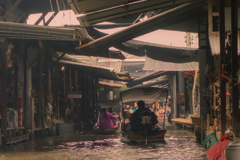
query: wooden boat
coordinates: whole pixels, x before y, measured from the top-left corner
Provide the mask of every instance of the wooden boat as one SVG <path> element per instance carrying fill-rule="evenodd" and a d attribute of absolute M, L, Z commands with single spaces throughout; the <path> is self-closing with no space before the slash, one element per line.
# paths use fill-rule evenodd
<path fill-rule="evenodd" d="M 153 131 L 154 126 L 152 125 L 156 124 L 151 122 L 151 118 L 154 113 L 150 111 L 145 111 L 141 113 L 140 117 L 141 119 L 139 124 L 137 125 L 141 126 L 138 132 L 128 131 L 126 131 L 126 129 L 121 132 L 122 136 L 121 141 L 125 143 L 137 142 L 140 143 L 145 142 L 146 144 L 149 142 L 157 142 L 164 141 L 165 133 L 166 133 L 166 129 L 164 129 L 165 125 L 165 118 L 163 121 L 163 129 L 160 129 L 160 127 L 158 127 L 159 129 L 155 131 Z M 134 101 L 138 101 L 140 100 L 153 102 L 158 100 L 163 97 L 166 97 L 166 101 L 167 103 L 168 94 L 168 90 L 159 88 L 148 87 L 150 88 L 134 88 L 121 92 L 120 95 L 123 104 L 124 103 Z M 165 117 L 166 107 L 165 109 L 164 116 Z"/>
<path fill-rule="evenodd" d="M 103 135 L 107 135 L 116 134 L 118 130 L 118 128 L 113 128 L 111 129 L 104 130 L 102 129 L 95 129 L 93 132 L 93 134 Z"/>
<path fill-rule="evenodd" d="M 130 143 L 134 142 L 141 143 L 145 143 L 146 141 L 146 136 L 144 132 L 143 134 L 131 131 L 129 132 L 122 132 L 122 134 L 121 141 L 125 143 Z M 165 141 L 164 139 L 166 131 L 167 130 L 159 130 L 161 131 L 156 131 L 152 133 L 147 136 L 147 142 L 160 142 Z"/>

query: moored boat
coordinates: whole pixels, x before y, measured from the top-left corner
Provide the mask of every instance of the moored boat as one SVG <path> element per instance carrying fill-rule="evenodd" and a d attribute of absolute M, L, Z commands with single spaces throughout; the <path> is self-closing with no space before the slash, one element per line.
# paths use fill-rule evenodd
<path fill-rule="evenodd" d="M 165 125 L 165 118 L 163 120 L 163 129 L 162 129 L 156 124 L 154 116 L 156 116 L 154 112 L 148 111 L 142 111 L 140 115 L 140 121 L 138 125 L 138 129 L 136 133 L 136 131 L 126 130 L 126 127 L 121 131 L 122 135 L 121 141 L 125 143 L 136 142 L 140 143 L 145 142 L 146 144 L 149 142 L 159 142 L 164 141 L 165 133 L 166 133 L 166 129 L 164 129 Z M 156 101 L 162 97 L 166 97 L 166 104 L 167 102 L 168 94 L 168 90 L 159 88 L 155 88 L 151 87 L 149 88 L 134 88 L 121 92 L 120 95 L 122 103 L 131 102 L 131 101 L 135 102 L 140 100 L 145 101 Z M 165 117 L 166 109 L 165 107 L 164 116 Z M 125 120 L 125 113 L 124 115 L 124 122 Z"/>
<path fill-rule="evenodd" d="M 114 128 L 105 130 L 101 129 L 95 129 L 93 132 L 93 134 L 106 135 L 116 134 L 118 130 L 118 128 Z"/>

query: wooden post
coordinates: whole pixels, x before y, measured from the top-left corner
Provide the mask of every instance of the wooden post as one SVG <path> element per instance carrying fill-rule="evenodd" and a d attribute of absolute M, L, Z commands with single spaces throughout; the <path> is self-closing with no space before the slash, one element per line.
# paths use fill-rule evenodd
<path fill-rule="evenodd" d="M 19 70 L 17 62 L 14 64 L 14 78 L 15 82 L 14 89 L 14 109 L 18 111 L 18 70 Z"/>
<path fill-rule="evenodd" d="M 86 102 L 85 100 L 85 111 L 89 111 L 88 110 L 90 106 L 89 105 L 89 98 L 90 100 L 89 93 L 89 88 L 90 90 L 89 85 L 89 75 L 86 75 L 84 80 L 86 81 L 85 90 L 85 96 L 86 94 L 85 98 Z"/>
<path fill-rule="evenodd" d="M 97 115 L 99 113 L 98 109 L 99 109 L 98 101 L 98 97 L 97 90 L 99 82 L 99 78 L 96 77 L 95 80 L 95 96 L 96 102 L 95 100 L 97 111 Z"/>
<path fill-rule="evenodd" d="M 13 105 L 13 109 L 17 111 L 17 113 L 17 114 L 16 114 L 14 115 L 17 120 L 16 128 L 17 126 L 18 128 L 19 113 L 18 115 L 19 111 L 18 104 L 18 70 L 19 70 L 18 66 L 18 62 L 17 60 L 14 64 L 14 78 L 15 82 L 14 89 L 14 93 L 13 102 L 14 100 Z"/>
<path fill-rule="evenodd" d="M 208 20 L 207 16 L 205 16 L 204 12 L 202 15 L 200 11 L 200 13 L 198 19 L 198 24 L 199 28 L 198 32 L 199 38 L 199 47 L 198 51 L 199 55 L 199 80 L 200 86 L 199 84 L 200 90 L 200 108 L 201 126 L 201 141 L 203 145 L 204 137 L 204 133 L 203 122 L 207 120 L 207 102 L 204 96 L 203 92 L 206 87 L 207 78 L 206 76 L 206 72 L 207 54 L 208 50 L 210 50 L 210 48 L 208 38 Z"/>
<path fill-rule="evenodd" d="M 225 61 L 225 54 L 226 56 L 225 47 L 225 9 L 224 5 L 225 0 L 219 0 L 219 9 L 220 31 L 220 74 L 221 72 L 222 74 L 222 69 L 224 65 Z M 221 133 L 223 134 L 226 130 L 226 83 L 224 77 L 223 79 L 221 74 L 220 75 L 220 81 L 221 99 Z"/>
<path fill-rule="evenodd" d="M 56 91 L 56 97 L 57 105 L 57 109 L 58 121 L 60 117 L 59 103 L 59 84 L 58 80 L 59 76 L 58 78 L 59 74 L 58 73 L 59 67 L 57 64 L 55 68 L 56 68 L 56 79 L 57 77 L 56 82 L 56 88 L 57 86 Z"/>
<path fill-rule="evenodd" d="M 238 47 L 238 1 L 236 0 L 231 0 L 231 28 L 232 32 L 231 37 L 231 50 L 232 57 L 231 61 L 232 67 L 231 66 L 232 78 L 232 104 L 233 112 L 232 110 L 233 126 L 233 130 L 234 132 L 238 137 L 240 129 L 239 125 L 240 121 L 239 100 L 238 85 L 235 85 L 236 81 L 233 79 L 237 78 L 236 74 L 239 69 Z"/>
<path fill-rule="evenodd" d="M 69 76 L 70 80 L 70 84 L 69 82 L 70 86 L 70 94 L 72 94 L 72 78 L 71 69 L 69 70 L 69 74 L 70 78 Z"/>
<path fill-rule="evenodd" d="M 24 122 L 24 126 L 27 132 L 28 131 L 32 128 L 32 115 L 31 98 L 32 82 L 31 78 L 32 78 L 31 72 L 31 68 L 29 67 L 28 66 L 28 60 L 29 48 L 26 46 L 24 46 L 24 64 L 24 96 L 24 104 L 23 108 L 24 118 L 23 117 Z"/>
<path fill-rule="evenodd" d="M 37 99 L 37 126 L 38 128 L 42 128 L 43 126 L 42 107 L 43 103 L 42 105 L 42 99 L 43 95 L 42 90 L 43 85 L 42 82 L 43 81 L 42 78 L 42 53 L 40 49 L 39 50 L 39 58 L 37 62 L 37 81 L 38 79 L 37 88 L 37 96 L 38 94 Z"/>
<path fill-rule="evenodd" d="M 195 113 L 195 94 L 196 84 L 198 73 L 198 68 L 196 68 L 195 71 L 194 81 L 193 85 L 192 94 L 192 109 L 194 115 Z"/>
<path fill-rule="evenodd" d="M 1 68 L 0 66 L 1 72 L 1 121 L 1 129 L 4 136 L 4 140 L 2 144 L 5 145 L 6 141 L 7 133 L 7 72 L 6 55 L 8 42 L 7 39 L 3 38 L 1 40 L 1 57 L 0 59 L 1 63 Z"/>
<path fill-rule="evenodd" d="M 93 77 L 91 77 L 91 81 L 92 91 L 92 99 L 91 97 L 92 101 L 92 107 L 95 108 L 95 78 Z"/>
<path fill-rule="evenodd" d="M 26 110 L 27 107 L 25 106 L 29 105 L 27 103 L 27 85 L 28 81 L 27 76 L 27 65 L 28 51 L 26 46 L 24 44 L 23 60 L 23 68 L 24 76 L 23 91 L 23 108 L 22 106 L 23 112 L 23 125 L 25 128 L 26 130 L 26 121 L 27 123 L 26 119 L 27 115 L 26 117 L 27 112 L 26 114 L 27 110 L 26 112 L 27 108 Z"/>
<path fill-rule="evenodd" d="M 207 135 L 211 134 L 210 133 L 210 129 L 209 120 L 209 114 L 207 114 Z"/>
<path fill-rule="evenodd" d="M 178 76 L 174 75 L 173 80 L 172 91 L 173 89 L 172 93 L 173 91 L 173 96 L 172 100 L 173 110 L 170 111 L 173 113 L 173 117 L 171 118 L 177 118 L 177 77 Z"/>
<path fill-rule="evenodd" d="M 52 101 L 51 86 L 51 64 L 50 66 L 51 61 L 51 57 L 47 54 L 46 53 L 47 63 L 47 69 L 46 73 L 47 85 L 47 92 L 46 90 L 47 96 L 45 97 L 47 97 L 46 101 L 46 105 L 44 106 L 47 106 L 49 102 L 52 106 Z M 51 136 L 53 133 L 53 123 L 52 112 L 50 115 L 51 121 L 51 127 L 50 125 L 51 132 Z"/>
<path fill-rule="evenodd" d="M 75 90 L 77 95 L 78 87 L 78 80 L 77 82 L 78 78 L 77 80 L 78 73 L 77 75 L 77 70 L 75 70 L 75 84 L 76 85 L 75 88 L 76 86 Z"/>
<path fill-rule="evenodd" d="M 212 95 L 214 95 L 213 98 L 213 106 L 215 109 L 216 105 L 216 86 L 214 82 L 213 89 L 214 94 Z"/>
<path fill-rule="evenodd" d="M 31 104 L 32 108 L 32 124 L 31 129 L 32 141 L 34 138 L 34 98 L 31 98 L 31 102 L 32 106 Z"/>
<path fill-rule="evenodd" d="M 63 70 L 63 81 L 64 81 L 63 85 L 64 93 L 63 92 L 64 96 L 64 101 L 65 103 L 65 99 L 67 95 L 66 94 L 66 80 L 65 71 L 65 67 Z"/>
<path fill-rule="evenodd" d="M 80 76 L 81 76 L 81 82 L 80 80 L 81 84 L 82 97 L 81 102 L 81 118 L 83 121 L 84 117 L 84 112 L 85 102 L 84 104 L 85 100 L 85 90 L 84 79 L 84 75 L 82 72 Z"/>

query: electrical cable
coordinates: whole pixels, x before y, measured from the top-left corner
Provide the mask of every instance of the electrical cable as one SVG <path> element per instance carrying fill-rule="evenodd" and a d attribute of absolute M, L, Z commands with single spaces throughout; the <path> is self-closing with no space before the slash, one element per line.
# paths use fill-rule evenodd
<path fill-rule="evenodd" d="M 19 17 L 15 15 L 9 13 L 0 6 L 0 9 L 6 13 L 7 14 L 14 17 Z"/>

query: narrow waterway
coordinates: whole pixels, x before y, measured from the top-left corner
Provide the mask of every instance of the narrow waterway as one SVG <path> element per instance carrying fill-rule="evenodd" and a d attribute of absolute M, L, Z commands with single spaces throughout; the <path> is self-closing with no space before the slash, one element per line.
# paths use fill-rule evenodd
<path fill-rule="evenodd" d="M 167 132 L 165 139 L 167 143 L 152 143 L 147 145 L 143 144 L 132 144 L 130 145 L 120 142 L 120 134 L 116 135 L 92 135 L 90 134 L 82 135 L 78 133 L 66 136 L 49 138 L 30 141 L 16 145 L 8 147 L 0 152 L 0 159 L 3 160 L 36 160 L 43 160 L 41 159 L 50 160 L 76 160 L 74 159 L 82 160 L 103 160 L 107 159 L 112 160 L 128 160 L 147 159 L 170 160 L 201 160 L 205 159 L 204 149 L 195 142 L 195 138 L 192 132 L 184 130 L 174 130 L 170 128 Z"/>

